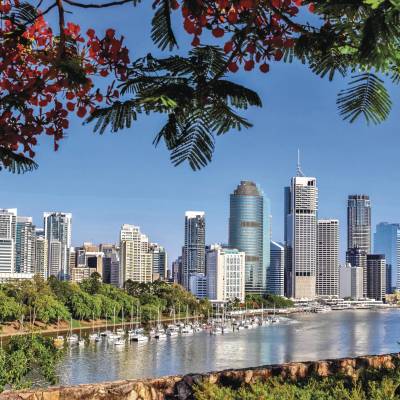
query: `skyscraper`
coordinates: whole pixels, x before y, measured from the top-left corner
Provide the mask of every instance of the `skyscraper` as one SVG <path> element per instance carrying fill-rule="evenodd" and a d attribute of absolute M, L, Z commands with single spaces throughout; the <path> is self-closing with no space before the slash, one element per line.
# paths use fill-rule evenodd
<path fill-rule="evenodd" d="M 367 254 L 367 297 L 378 300 L 382 300 L 385 298 L 386 290 L 386 262 L 384 254 Z"/>
<path fill-rule="evenodd" d="M 0 209 L 0 273 L 11 273 L 15 272 L 15 263 L 16 258 L 15 254 L 16 242 L 16 229 L 17 209 Z"/>
<path fill-rule="evenodd" d="M 239 299 L 242 303 L 245 298 L 245 253 L 241 252 L 236 249 L 232 249 L 224 248 L 219 245 L 212 245 L 207 252 L 207 283 L 208 287 L 207 292 L 207 296 L 210 300 L 221 301 L 225 301 Z"/>
<path fill-rule="evenodd" d="M 229 238 L 229 247 L 237 249 L 241 252 L 245 252 L 245 289 L 246 293 L 263 294 L 267 292 L 267 280 L 270 264 L 270 208 L 269 199 L 265 198 L 262 191 L 254 182 L 248 181 L 241 181 L 230 197 Z"/>
<path fill-rule="evenodd" d="M 317 224 L 318 194 L 317 184 L 315 177 L 305 177 L 298 164 L 297 175 L 291 179 L 291 186 L 285 188 L 285 237 L 286 253 L 285 257 L 286 267 L 285 275 L 286 287 L 286 295 L 290 297 L 299 298 L 314 298 L 316 294 L 316 258 Z"/>
<path fill-rule="evenodd" d="M 185 214 L 185 234 L 182 258 L 182 285 L 187 289 L 189 289 L 190 279 L 190 274 L 205 274 L 205 213 L 202 211 L 187 211 Z"/>
<path fill-rule="evenodd" d="M 150 243 L 150 252 L 152 253 L 153 261 L 153 278 L 156 279 L 167 280 L 167 272 L 168 260 L 167 253 L 164 247 L 156 243 Z"/>
<path fill-rule="evenodd" d="M 390 272 L 390 276 L 387 277 L 387 281 L 390 286 L 386 288 L 389 293 L 394 289 L 400 290 L 400 224 L 396 223 L 381 222 L 376 227 L 376 232 L 374 236 L 374 252 L 380 254 L 384 254 L 385 256 L 387 267 L 387 272 Z"/>
<path fill-rule="evenodd" d="M 317 267 L 316 290 L 316 294 L 320 296 L 335 296 L 339 295 L 339 221 L 335 219 L 328 219 L 326 220 L 318 220 L 317 225 Z"/>
<path fill-rule="evenodd" d="M 45 238 L 45 234 L 43 229 L 35 229 L 35 268 L 34 273 L 39 275 L 45 279 L 48 275 L 48 244 Z"/>
<path fill-rule="evenodd" d="M 277 242 L 271 241 L 270 250 L 271 255 L 270 258 L 270 265 L 268 283 L 268 292 L 274 294 L 284 296 L 284 287 L 285 249 L 283 245 Z"/>
<path fill-rule="evenodd" d="M 361 249 L 357 247 L 349 249 L 348 249 L 346 253 L 346 262 L 350 264 L 353 267 L 358 267 L 362 268 L 363 272 L 363 296 L 367 298 L 367 255 L 366 251 Z"/>
<path fill-rule="evenodd" d="M 17 216 L 16 223 L 16 262 L 15 271 L 19 273 L 34 273 L 35 267 L 35 242 L 36 236 L 35 231 L 35 227 L 32 222 L 32 217 L 25 217 Z"/>
<path fill-rule="evenodd" d="M 348 195 L 347 218 L 347 240 L 348 242 L 347 249 L 358 248 L 364 250 L 367 254 L 371 253 L 371 205 L 369 196 L 364 194 L 360 195 Z"/>
<path fill-rule="evenodd" d="M 44 227 L 45 235 L 48 245 L 48 276 L 55 276 L 61 279 L 69 279 L 68 272 L 69 267 L 68 250 L 71 245 L 72 213 L 54 212 L 44 212 Z"/>
<path fill-rule="evenodd" d="M 152 260 L 152 255 L 149 249 L 149 239 L 146 235 L 142 234 L 138 226 L 125 224 L 121 226 L 120 237 L 120 287 L 122 287 L 127 280 L 131 280 L 135 282 L 142 282 L 146 283 L 152 281 L 152 273 L 153 269 Z"/>

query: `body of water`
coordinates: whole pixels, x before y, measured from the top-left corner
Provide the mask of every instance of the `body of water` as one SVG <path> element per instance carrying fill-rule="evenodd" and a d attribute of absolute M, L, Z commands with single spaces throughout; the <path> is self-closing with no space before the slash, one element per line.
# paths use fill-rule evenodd
<path fill-rule="evenodd" d="M 400 338 L 400 310 L 356 310 L 354 311 L 335 311 L 323 314 L 297 314 L 278 324 L 216 336 L 203 332 L 188 336 L 180 336 L 158 341 L 153 339 L 146 343 L 127 342 L 126 346 L 115 346 L 104 341 L 97 343 L 91 343 L 82 348 L 75 346 L 68 348 L 59 369 L 60 383 L 67 385 L 126 379 L 151 377 L 201 372 L 231 368 L 239 368 L 293 361 L 301 361 L 383 353 L 398 352 L 400 348 L 397 342 Z"/>

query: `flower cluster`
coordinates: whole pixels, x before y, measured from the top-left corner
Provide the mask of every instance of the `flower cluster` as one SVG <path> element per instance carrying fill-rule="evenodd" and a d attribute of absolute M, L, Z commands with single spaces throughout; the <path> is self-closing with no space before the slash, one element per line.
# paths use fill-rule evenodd
<path fill-rule="evenodd" d="M 40 13 L 31 21 L 23 23 L 15 17 L 20 7 L 18 0 L 0 0 L 0 11 L 2 19 L 0 30 L 0 147 L 31 157 L 35 155 L 34 149 L 38 135 L 47 134 L 53 138 L 55 151 L 69 124 L 69 118 L 73 112 L 79 117 L 84 117 L 103 102 L 110 104 L 120 95 L 114 87 L 114 80 L 124 80 L 129 62 L 128 50 L 123 45 L 123 38 L 116 38 L 114 30 L 108 29 L 104 37 L 99 37 L 92 28 L 82 35 L 79 25 L 67 22 L 62 35 L 56 35 Z M 95 87 L 94 79 L 110 76 L 104 92 Z"/>
<path fill-rule="evenodd" d="M 257 63 L 261 71 L 265 73 L 269 71 L 269 65 L 271 61 L 280 61 L 287 49 L 293 47 L 300 28 L 292 19 L 299 13 L 299 8 L 302 4 L 302 0 L 200 0 L 196 2 L 182 0 L 181 9 L 184 20 L 184 29 L 193 36 L 192 46 L 200 45 L 200 37 L 204 30 L 209 30 L 215 38 L 227 37 L 223 50 L 232 57 L 228 69 L 232 72 L 236 72 L 241 65 L 247 71 L 252 71 Z M 313 11 L 313 7 L 311 3 L 308 10 Z"/>

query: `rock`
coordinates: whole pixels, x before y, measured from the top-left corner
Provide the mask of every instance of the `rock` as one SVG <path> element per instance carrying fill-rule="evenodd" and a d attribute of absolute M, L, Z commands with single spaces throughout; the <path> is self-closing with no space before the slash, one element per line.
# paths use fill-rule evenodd
<path fill-rule="evenodd" d="M 0 400 L 167 400 L 171 399 L 178 400 L 193 400 L 193 387 L 203 382 L 224 385 L 234 388 L 260 380 L 265 381 L 274 376 L 280 376 L 285 379 L 297 380 L 306 378 L 312 374 L 324 377 L 337 373 L 344 374 L 356 380 L 361 370 L 366 368 L 381 369 L 393 369 L 400 360 L 400 353 L 383 355 L 336 359 L 311 362 L 294 362 L 285 364 L 233 370 L 234 369 L 204 374 L 190 374 L 183 376 L 171 376 L 153 379 L 141 380 L 128 380 L 97 384 L 82 385 L 67 387 L 56 387 L 17 391 L 6 391 L 0 394 Z"/>

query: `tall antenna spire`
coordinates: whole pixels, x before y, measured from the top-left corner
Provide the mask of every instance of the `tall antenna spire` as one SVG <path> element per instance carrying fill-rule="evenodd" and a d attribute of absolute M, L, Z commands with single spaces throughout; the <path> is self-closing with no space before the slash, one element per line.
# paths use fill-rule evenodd
<path fill-rule="evenodd" d="M 300 151 L 298 148 L 297 155 L 297 165 L 296 176 L 301 177 L 305 176 L 304 175 L 301 169 L 300 156 Z"/>

